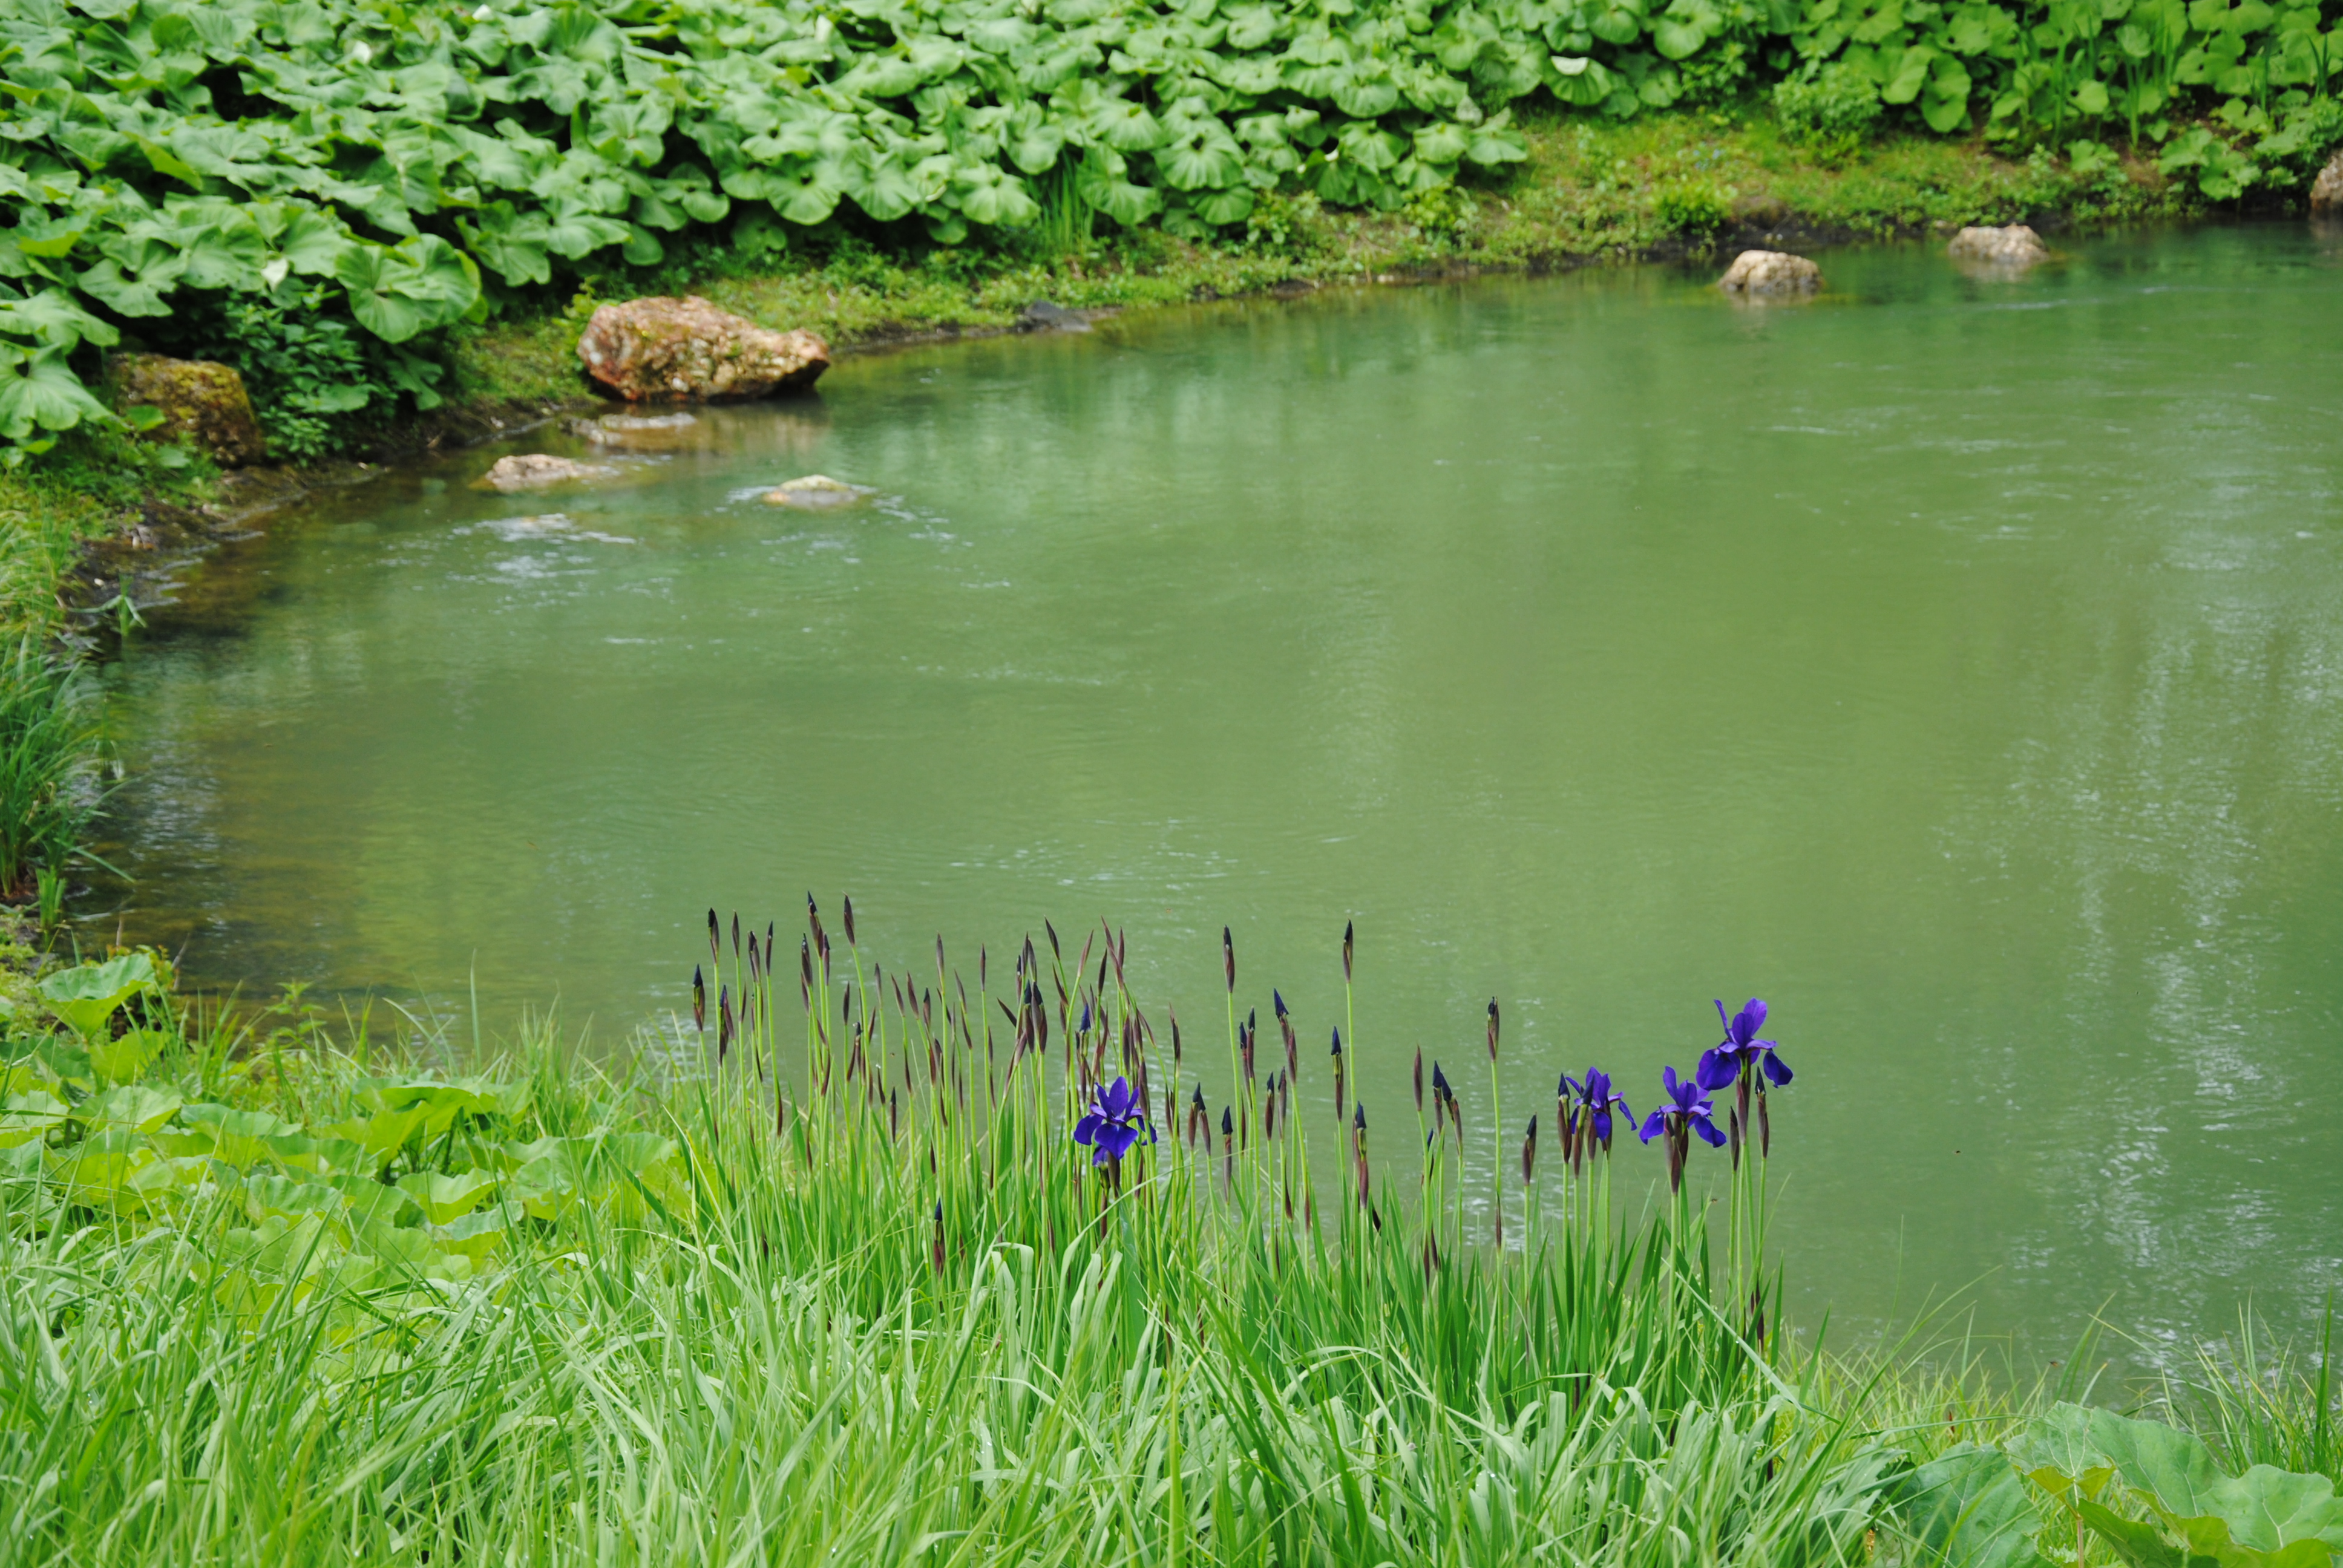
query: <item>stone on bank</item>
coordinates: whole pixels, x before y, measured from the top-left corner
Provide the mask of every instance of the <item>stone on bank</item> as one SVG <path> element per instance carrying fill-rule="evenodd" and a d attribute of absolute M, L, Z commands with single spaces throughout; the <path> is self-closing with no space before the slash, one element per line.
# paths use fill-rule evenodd
<path fill-rule="evenodd" d="M 2343 151 L 2338 151 L 2321 170 L 2313 184 L 2308 199 L 2309 211 L 2314 216 L 2325 218 L 2343 217 Z"/>
<path fill-rule="evenodd" d="M 153 354 L 124 354 L 114 357 L 107 367 L 117 408 L 153 407 L 162 415 L 162 423 L 149 433 L 156 438 L 196 447 L 224 467 L 236 467 L 259 463 L 266 457 L 266 443 L 239 374 L 231 367 L 213 362 L 183 360 Z"/>
<path fill-rule="evenodd" d="M 651 297 L 602 307 L 594 313 L 577 347 L 588 372 L 606 389 L 630 401 L 749 399 L 810 387 L 830 364 L 828 343 L 809 330 L 774 331 L 719 309 L 703 298 Z"/>

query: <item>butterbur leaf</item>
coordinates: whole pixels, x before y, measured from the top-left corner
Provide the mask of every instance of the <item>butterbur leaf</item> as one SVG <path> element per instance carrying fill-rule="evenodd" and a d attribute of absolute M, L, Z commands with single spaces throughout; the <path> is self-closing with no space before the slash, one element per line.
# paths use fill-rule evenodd
<path fill-rule="evenodd" d="M 2046 1568 L 2032 1539 L 2038 1521 L 2024 1483 L 2007 1458 L 1997 1450 L 1964 1442 L 1928 1462 L 1896 1477 L 1884 1488 L 1884 1496 L 1896 1509 L 1906 1532 L 1943 1563 L 1966 1568 Z"/>
<path fill-rule="evenodd" d="M 251 290 L 258 286 L 262 268 L 268 257 L 268 245 L 256 224 L 246 220 L 204 225 L 185 237 L 181 249 L 185 281 L 194 287 Z"/>
<path fill-rule="evenodd" d="M 1076 175 L 1076 191 L 1090 206 L 1107 214 L 1127 227 L 1141 224 L 1161 210 L 1161 194 L 1122 178 L 1126 167 L 1121 157 L 1108 148 L 1092 148 L 1086 155 Z"/>
<path fill-rule="evenodd" d="M 397 1185 L 416 1200 L 428 1223 L 443 1227 L 469 1213 L 497 1188 L 498 1177 L 488 1171 L 474 1169 L 455 1176 L 428 1172 L 414 1172 L 401 1178 Z"/>
<path fill-rule="evenodd" d="M 1507 124 L 1507 114 L 1502 113 L 1471 129 L 1465 156 L 1470 162 L 1484 166 L 1522 161 L 1527 158 L 1526 144 L 1521 134 Z"/>
<path fill-rule="evenodd" d="M 77 281 L 84 291 L 118 315 L 132 317 L 147 317 L 169 315 L 173 307 L 165 300 L 164 292 L 175 285 L 183 267 L 175 257 L 167 267 L 144 271 L 134 276 L 126 273 L 114 260 L 101 260 L 80 274 Z"/>
<path fill-rule="evenodd" d="M 96 1132 L 117 1131 L 142 1133 L 151 1132 L 171 1119 L 184 1102 L 177 1091 L 136 1083 L 110 1089 L 88 1101 L 75 1112 L 75 1118 Z"/>
<path fill-rule="evenodd" d="M 1555 75 L 1550 87 L 1562 101 L 1583 107 L 1593 107 L 1604 102 L 1618 86 L 1617 78 L 1603 65 L 1589 56 L 1554 55 L 1550 62 Z"/>
<path fill-rule="evenodd" d="M 1654 46 L 1663 56 L 1674 60 L 1682 60 L 1696 53 L 1707 41 L 1706 35 L 1697 25 L 1669 16 L 1664 16 L 1654 22 L 1652 33 Z"/>
<path fill-rule="evenodd" d="M 2097 1497 L 2115 1476 L 2115 1465 L 2098 1448 L 2091 1432 L 2091 1411 L 2077 1405 L 2061 1402 L 2012 1436 L 2005 1449 L 2009 1459 L 2029 1481 L 2067 1503 Z"/>
<path fill-rule="evenodd" d="M 1908 104 L 1917 98 L 1930 79 L 1930 68 L 1936 52 L 1925 45 L 1916 45 L 1903 50 L 1889 80 L 1879 89 L 1882 102 L 1894 105 Z"/>
<path fill-rule="evenodd" d="M 1414 136 L 1414 150 L 1416 157 L 1427 164 L 1441 165 L 1452 164 L 1464 156 L 1469 145 L 1466 128 L 1451 123 L 1433 122 L 1418 129 Z"/>
<path fill-rule="evenodd" d="M 242 1187 L 246 1213 L 257 1224 L 273 1214 L 293 1220 L 307 1215 L 338 1216 L 347 1204 L 344 1194 L 334 1186 L 283 1175 L 264 1174 L 248 1178 Z"/>
<path fill-rule="evenodd" d="M 346 286 L 353 313 L 370 332 L 390 343 L 404 342 L 421 332 L 458 320 L 470 309 L 480 295 L 477 268 L 471 259 L 438 236 L 412 236 L 394 247 L 354 246 L 338 260 L 335 276 Z"/>
<path fill-rule="evenodd" d="M 68 1109 L 65 1101 L 44 1091 L 8 1096 L 5 1111 L 0 1111 L 0 1151 L 29 1143 L 36 1146 L 67 1120 Z"/>
<path fill-rule="evenodd" d="M 1210 192 L 1202 195 L 1193 201 L 1194 209 L 1206 222 L 1217 226 L 1226 226 L 1243 221 L 1252 212 L 1256 200 L 1255 192 L 1248 186 L 1239 186 L 1232 189 Z"/>
<path fill-rule="evenodd" d="M 356 243 L 340 224 L 325 213 L 305 208 L 296 212 L 277 241 L 278 251 L 293 271 L 308 276 L 331 276 L 344 251 Z"/>
<path fill-rule="evenodd" d="M 507 1243 L 510 1205 L 498 1204 L 441 1224 L 435 1222 L 435 1238 L 445 1250 L 481 1261 Z"/>
<path fill-rule="evenodd" d="M 1099 105 L 1091 115 L 1091 125 L 1095 135 L 1109 146 L 1121 152 L 1148 151 L 1161 146 L 1165 136 L 1160 122 L 1142 106 L 1118 99 L 1108 99 Z"/>
<path fill-rule="evenodd" d="M 85 417 L 101 423 L 111 417 L 106 407 L 89 393 L 68 367 L 60 350 L 45 349 L 20 359 L 12 371 L 0 374 L 0 436 L 21 443 L 36 429 L 55 431 L 74 428 Z"/>
<path fill-rule="evenodd" d="M 299 1130 L 264 1111 L 239 1111 L 219 1104 L 183 1105 L 177 1115 L 178 1128 L 158 1136 L 168 1152 L 178 1156 L 206 1153 L 240 1171 L 276 1158 L 267 1140 L 296 1132 Z"/>
<path fill-rule="evenodd" d="M 893 157 L 874 158 L 848 192 L 866 215 L 883 223 L 907 216 L 920 205 L 924 192 L 911 171 Z"/>
<path fill-rule="evenodd" d="M 664 259 L 665 252 L 663 245 L 655 235 L 641 227 L 629 226 L 629 233 L 621 252 L 626 261 L 637 266 L 654 266 Z"/>
<path fill-rule="evenodd" d="M 43 1000 L 77 1034 L 87 1040 L 105 1029 L 116 1011 L 136 994 L 157 983 L 157 970 L 150 955 L 132 952 L 100 963 L 85 963 L 45 977 L 36 988 Z"/>
<path fill-rule="evenodd" d="M 960 210 L 972 221 L 994 226 L 1022 227 L 1040 215 L 1040 208 L 1021 183 L 991 164 L 961 167 L 955 175 L 953 187 Z"/>
<path fill-rule="evenodd" d="M 1920 102 L 1923 116 L 1931 128 L 1940 134 L 1951 134 L 1966 126 L 1968 120 L 1968 99 L 1972 85 L 1968 71 L 1951 55 L 1937 55 Z"/>
<path fill-rule="evenodd" d="M 52 286 L 28 297 L 0 305 L 0 330 L 15 335 L 29 336 L 45 347 L 69 352 L 85 339 L 101 346 L 112 346 L 119 340 L 116 329 L 83 309 L 65 289 Z"/>
<path fill-rule="evenodd" d="M 118 1037 L 108 1038 L 103 1035 L 91 1040 L 88 1048 L 94 1072 L 101 1081 L 116 1084 L 130 1083 L 142 1076 L 168 1043 L 171 1037 L 164 1030 L 147 1029 L 129 1030 Z"/>
<path fill-rule="evenodd" d="M 88 219 L 85 216 L 70 216 L 65 218 L 18 223 L 11 233 L 17 249 L 26 256 L 45 258 L 60 258 L 68 255 L 87 232 Z"/>
<path fill-rule="evenodd" d="M 2056 1406 L 2011 1441 L 2010 1455 L 2034 1481 L 2064 1500 L 2134 1568 L 2323 1568 L 2336 1543 L 2343 1543 L 2343 1508 L 2326 1476 L 2296 1474 L 2258 1464 L 2237 1478 L 2224 1474 L 2203 1440 L 2176 1428 L 2068 1404 Z"/>

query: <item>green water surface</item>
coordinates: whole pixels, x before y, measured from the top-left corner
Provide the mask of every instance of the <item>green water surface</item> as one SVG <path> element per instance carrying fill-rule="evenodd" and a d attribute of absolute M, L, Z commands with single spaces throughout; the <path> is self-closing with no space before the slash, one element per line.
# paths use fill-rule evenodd
<path fill-rule="evenodd" d="M 109 856 L 136 881 L 85 900 L 85 930 L 166 943 L 203 981 L 382 994 L 496 1024 L 539 1003 L 606 1041 L 682 1005 L 709 905 L 794 926 L 806 894 L 852 893 L 877 961 L 924 969 L 940 931 L 959 959 L 1108 919 L 1127 929 L 1138 990 L 1179 1007 L 1218 1103 L 1221 927 L 1234 928 L 1242 1006 L 1284 992 L 1308 1043 L 1302 1096 L 1332 1135 L 1326 1034 L 1340 1019 L 1339 934 L 1360 930 L 1354 1081 L 1397 1151 L 1416 1047 L 1448 1065 L 1488 1170 L 1484 1002 L 1503 999 L 1506 1148 L 1567 1067 L 1610 1066 L 1636 1106 L 1718 1036 L 1711 1000 L 1765 996 L 1795 1082 L 1774 1118 L 1793 1298 L 1858 1336 L 1964 1286 L 1982 1326 L 2050 1358 L 2098 1311 L 2156 1350 L 2230 1326 L 2244 1297 L 2299 1332 L 2343 1271 L 2343 245 L 2294 226 L 2090 240 L 2020 282 L 1969 277 L 1927 246 L 1825 255 L 1828 294 L 1803 307 L 1738 308 L 1687 271 L 1489 281 L 1147 314 L 1092 330 L 850 357 L 809 402 L 706 412 L 688 445 L 585 490 L 506 498 L 468 484 L 502 450 L 589 451 L 553 431 L 341 492 L 207 568 L 178 622 L 133 642 L 112 680 L 126 783 Z M 773 483 L 819 470 L 877 491 L 860 508 L 804 516 L 758 499 Z"/>

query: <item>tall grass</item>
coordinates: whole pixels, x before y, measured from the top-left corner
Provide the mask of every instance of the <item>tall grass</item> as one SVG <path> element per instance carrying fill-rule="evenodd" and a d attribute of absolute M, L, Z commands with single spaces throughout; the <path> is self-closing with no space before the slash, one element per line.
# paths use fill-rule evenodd
<path fill-rule="evenodd" d="M 2343 1487 L 2343 1391 L 2334 1376 L 2334 1310 L 2330 1303 L 2314 1356 L 2306 1356 L 2282 1343 L 2272 1346 L 2266 1329 L 2249 1311 L 2241 1313 L 2237 1333 L 2226 1343 L 2200 1348 L 2194 1368 L 2167 1380 L 2164 1402 L 2177 1422 L 2202 1432 L 2235 1470 L 2259 1463 L 2298 1473 L 2320 1473 Z"/>
<path fill-rule="evenodd" d="M 96 1092 L 41 1140 L 23 1138 L 38 1100 L 0 1130 L 0 1556 L 19 1563 L 1499 1564 L 1832 1568 L 1868 1562 L 1890 1473 L 1999 1419 L 1966 1379 L 1791 1352 L 1764 1247 L 1765 1139 L 1742 1117 L 1729 1154 L 1694 1149 L 1683 1187 L 1647 1221 L 1614 1217 L 1610 1153 L 1579 1108 L 1558 1108 L 1543 1178 L 1525 1139 L 1523 1221 L 1503 1244 L 1462 1204 L 1463 1114 L 1435 1093 L 1420 1159 L 1374 1163 L 1368 1136 L 1406 1137 L 1398 1107 L 1360 1106 L 1309 1127 L 1297 1028 L 1279 1000 L 1274 1044 L 1238 1008 L 1234 947 L 1227 950 L 1230 1079 L 1210 1105 L 1170 1012 L 1151 1018 L 1125 989 L 1121 937 L 1023 946 L 1009 965 L 883 973 L 852 940 L 836 946 L 813 911 L 798 945 L 714 920 L 681 1056 L 598 1068 L 534 1025 L 437 1131 L 375 1136 L 416 1090 L 357 1029 L 329 1050 L 311 1021 L 262 1038 L 146 1000 L 139 1019 L 171 1042 L 145 1081 Z M 379 1228 L 377 1199 L 461 1187 L 498 1171 L 494 1223 Z M 564 1146 L 636 1151 L 567 1197 L 531 1177 Z M 1152 1110 L 1126 1149 L 1091 1118 L 1121 1106 L 1118 1078 Z M 53 1044 L 16 1040 L 9 1081 L 75 1070 Z M 246 1105 L 235 1118 L 168 1110 L 175 1095 Z M 1724 1186 L 1715 1237 L 1703 1186 Z"/>
<path fill-rule="evenodd" d="M 0 651 L 0 900 L 17 901 L 33 893 L 39 870 L 57 870 L 76 852 L 84 827 L 96 804 L 95 768 L 99 731 L 74 669 L 47 655 L 33 635 L 20 636 L 12 650 Z"/>

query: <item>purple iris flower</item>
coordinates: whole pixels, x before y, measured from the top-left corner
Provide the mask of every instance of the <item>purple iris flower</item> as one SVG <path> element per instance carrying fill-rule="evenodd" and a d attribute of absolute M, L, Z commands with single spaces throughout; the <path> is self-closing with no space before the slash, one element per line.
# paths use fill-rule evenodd
<path fill-rule="evenodd" d="M 1634 1123 L 1633 1112 L 1623 1097 L 1614 1091 L 1612 1080 L 1606 1072 L 1590 1068 L 1583 1082 L 1564 1077 L 1563 1082 L 1587 1117 L 1586 1125 L 1593 1137 L 1607 1146 L 1614 1131 L 1613 1111 L 1614 1108 L 1621 1119 L 1630 1125 Z"/>
<path fill-rule="evenodd" d="M 1788 1085 L 1795 1074 L 1780 1060 L 1775 1041 L 1755 1038 L 1767 1018 L 1767 1006 L 1762 1000 L 1752 998 L 1737 1014 L 1727 1016 L 1720 999 L 1715 1003 L 1725 1028 L 1725 1039 L 1701 1057 L 1694 1077 L 1701 1090 L 1712 1091 L 1728 1087 L 1739 1081 L 1745 1070 L 1762 1070 L 1765 1080 L 1776 1086 Z"/>
<path fill-rule="evenodd" d="M 1136 1093 L 1125 1079 L 1118 1077 L 1111 1084 L 1096 1090 L 1088 1112 L 1077 1125 L 1073 1135 L 1077 1143 L 1094 1147 L 1093 1165 L 1103 1165 L 1120 1161 L 1144 1134 L 1151 1143 L 1155 1138 Z"/>
<path fill-rule="evenodd" d="M 1646 1120 L 1638 1135 L 1645 1144 L 1667 1132 L 1680 1136 L 1687 1131 L 1697 1134 L 1713 1146 L 1723 1147 L 1727 1137 L 1711 1121 L 1712 1104 L 1701 1084 L 1694 1079 L 1679 1080 L 1673 1067 L 1664 1067 L 1664 1104 Z"/>

